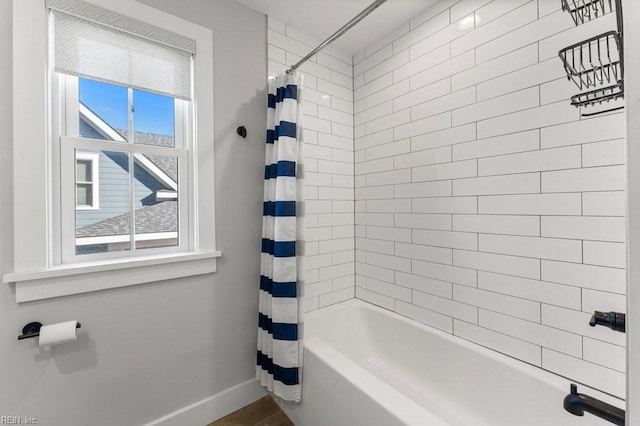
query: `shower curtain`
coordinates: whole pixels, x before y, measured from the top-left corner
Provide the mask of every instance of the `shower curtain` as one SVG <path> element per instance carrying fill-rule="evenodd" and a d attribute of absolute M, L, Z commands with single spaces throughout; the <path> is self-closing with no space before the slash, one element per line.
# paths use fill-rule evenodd
<path fill-rule="evenodd" d="M 302 75 L 294 71 L 282 74 L 269 82 L 263 214 L 261 266 L 256 377 L 274 395 L 288 401 L 300 402 L 301 398 L 302 348 L 302 323 L 303 253 L 304 243 L 303 234 L 304 228 L 302 128 L 301 124 L 302 112 Z"/>

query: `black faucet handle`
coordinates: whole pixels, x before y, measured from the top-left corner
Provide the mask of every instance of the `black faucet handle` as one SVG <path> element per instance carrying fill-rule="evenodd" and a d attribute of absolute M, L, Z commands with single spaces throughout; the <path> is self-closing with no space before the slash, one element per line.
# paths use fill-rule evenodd
<path fill-rule="evenodd" d="M 594 327 L 597 325 L 602 325 L 607 327 L 615 331 L 625 332 L 626 328 L 626 316 L 624 313 L 612 312 L 605 312 L 595 311 L 589 322 L 590 326 Z"/>
<path fill-rule="evenodd" d="M 573 395 L 577 395 L 577 385 L 572 383 L 571 385 L 570 383 L 570 394 Z"/>

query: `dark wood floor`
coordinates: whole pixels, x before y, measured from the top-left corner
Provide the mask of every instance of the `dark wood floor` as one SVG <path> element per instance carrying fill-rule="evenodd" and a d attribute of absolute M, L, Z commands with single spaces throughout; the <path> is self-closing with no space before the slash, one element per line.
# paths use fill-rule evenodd
<path fill-rule="evenodd" d="M 212 423 L 207 426 L 295 426 L 272 398 L 271 396 L 266 396 L 249 405 L 226 416 Z"/>

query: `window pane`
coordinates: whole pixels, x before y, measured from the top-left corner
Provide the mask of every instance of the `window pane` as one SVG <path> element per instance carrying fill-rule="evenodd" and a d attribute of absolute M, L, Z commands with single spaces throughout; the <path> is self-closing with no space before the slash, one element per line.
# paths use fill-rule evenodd
<path fill-rule="evenodd" d="M 135 245 L 136 249 L 174 246 L 178 245 L 178 198 L 177 189 L 178 161 L 177 157 L 137 154 L 135 165 L 135 174 L 136 207 L 135 214 Z"/>
<path fill-rule="evenodd" d="M 124 87 L 87 79 L 79 78 L 80 126 L 79 132 L 80 136 L 95 139 L 117 140 L 122 139 L 127 140 L 128 128 L 128 89 Z"/>
<path fill-rule="evenodd" d="M 175 101 L 173 98 L 137 90 L 133 90 L 134 122 L 134 143 L 159 146 L 175 147 Z"/>
<path fill-rule="evenodd" d="M 88 210 L 76 209 L 76 254 L 102 253 L 116 251 L 131 250 L 130 238 L 131 230 L 129 166 L 129 153 L 113 151 L 92 151 L 83 149 L 81 153 L 97 155 L 99 165 L 98 172 L 93 175 L 93 184 L 85 185 L 77 184 L 77 203 L 81 197 L 88 197 L 87 191 L 82 194 L 79 193 L 97 184 L 99 188 L 98 199 L 92 199 L 92 204 L 100 207 Z"/>
<path fill-rule="evenodd" d="M 90 160 L 76 160 L 76 182 L 92 182 L 92 173 L 91 169 L 92 163 Z"/>
<path fill-rule="evenodd" d="M 97 207 L 94 204 L 94 198 L 98 195 L 93 193 L 97 187 L 93 185 L 93 176 L 97 174 L 98 172 L 99 155 L 84 151 L 82 152 L 76 152 L 76 173 L 75 177 L 76 187 L 76 207 L 82 209 Z"/>
<path fill-rule="evenodd" d="M 89 207 L 93 205 L 92 194 L 93 189 L 92 184 L 76 184 L 76 206 L 85 206 Z"/>

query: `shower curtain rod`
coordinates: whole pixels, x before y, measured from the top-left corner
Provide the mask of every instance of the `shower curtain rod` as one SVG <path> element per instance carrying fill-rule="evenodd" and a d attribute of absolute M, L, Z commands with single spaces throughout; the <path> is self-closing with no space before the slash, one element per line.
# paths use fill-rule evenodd
<path fill-rule="evenodd" d="M 329 45 L 349 30 L 380 6 L 388 0 L 376 0 L 361 12 L 319 45 L 308 54 L 295 64 L 290 67 L 286 72 L 289 73 L 296 69 L 318 52 Z"/>

